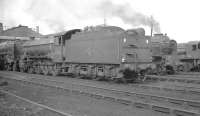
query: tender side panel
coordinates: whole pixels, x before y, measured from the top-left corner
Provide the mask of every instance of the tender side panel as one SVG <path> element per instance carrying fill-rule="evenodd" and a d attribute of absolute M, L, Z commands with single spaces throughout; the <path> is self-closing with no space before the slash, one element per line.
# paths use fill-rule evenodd
<path fill-rule="evenodd" d="M 87 63 L 104 63 L 115 64 L 119 64 L 121 60 L 120 53 L 120 48 L 123 35 L 122 33 L 116 33 L 108 32 L 104 31 L 106 32 L 89 32 L 85 34 L 79 34 L 75 36 L 73 36 L 71 40 L 69 40 L 66 44 L 66 50 L 65 48 L 66 58 L 67 62 Z"/>

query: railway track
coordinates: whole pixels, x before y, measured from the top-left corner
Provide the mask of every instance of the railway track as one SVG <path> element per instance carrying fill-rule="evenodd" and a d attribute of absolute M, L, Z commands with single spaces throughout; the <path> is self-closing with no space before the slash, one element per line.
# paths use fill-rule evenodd
<path fill-rule="evenodd" d="M 186 84 L 188 85 L 184 85 L 183 87 L 183 83 L 181 83 L 177 82 L 179 83 L 178 86 L 174 87 L 176 88 L 165 87 L 161 86 L 163 87 L 158 86 L 146 85 L 138 84 L 134 84 L 130 85 L 131 87 L 138 88 L 142 88 L 148 90 L 162 91 L 179 93 L 183 93 L 195 95 L 200 95 L 200 86 L 199 88 L 194 86 L 190 86 L 189 87 L 187 82 Z M 41 78 L 40 75 L 35 75 L 38 77 L 34 77 L 30 75 L 26 76 L 20 76 L 19 78 L 23 77 L 24 79 L 28 78 L 29 79 L 48 80 L 46 81 L 54 82 L 59 84 L 63 83 L 61 84 L 67 83 L 61 80 L 62 81 L 59 81 L 57 80 L 53 78 L 52 79 L 50 75 L 50 79 L 48 76 L 45 76 L 45 78 Z M 69 83 L 74 85 L 88 86 L 88 84 L 89 84 L 91 83 L 85 84 L 87 83 L 82 84 L 78 83 L 78 84 L 73 82 L 71 83 L 71 82 Z M 6 75 L 8 73 L 2 73 Z M 12 76 L 16 76 L 18 75 L 14 75 Z M 11 74 L 10 72 L 9 76 Z M 69 84 L 68 82 L 67 84 Z"/>
<path fill-rule="evenodd" d="M 200 91 L 196 90 L 197 89 L 199 88 L 191 87 L 184 87 L 182 86 L 181 88 L 177 88 L 176 86 L 176 88 L 162 87 L 157 86 L 145 85 L 137 84 L 133 84 L 131 85 L 130 86 L 136 89 L 139 88 L 141 88 L 147 91 L 151 91 L 151 90 L 163 92 L 163 91 L 167 92 L 180 93 L 182 96 L 183 92 L 184 94 L 195 95 L 199 97 L 200 93 Z M 75 86 L 87 87 L 91 87 L 108 90 L 115 90 L 113 89 L 103 88 L 93 84 L 93 85 L 92 87 L 91 83 L 85 83 L 83 84 L 71 82 L 65 82 L 61 80 L 61 82 L 59 79 L 59 81 L 48 77 L 42 78 L 41 77 L 37 75 L 37 77 L 27 76 L 21 76 L 25 79 L 30 79 L 34 81 L 34 79 L 44 81 L 42 80 L 47 80 L 45 81 L 61 84 L 67 84 L 67 85 L 69 84 Z M 119 92 L 125 91 L 127 93 L 131 93 L 130 89 L 129 91 L 125 90 L 119 90 L 119 88 L 117 88 L 117 91 L 121 91 Z M 190 96 L 189 96 L 190 98 L 192 97 Z M 20 75 L 19 78 L 21 77 Z M 17 76 L 16 74 L 15 76 Z M 143 91 L 142 93 L 144 93 Z M 200 100 L 199 98 L 198 100 Z"/>
<path fill-rule="evenodd" d="M 49 79 L 35 78 L 35 79 L 43 81 L 43 80 L 53 82 L 60 84 L 71 84 L 73 86 L 87 87 L 90 88 L 102 89 L 104 90 L 116 92 L 121 93 L 126 93 L 128 95 L 137 94 L 146 96 L 150 95 L 148 96 L 155 96 L 150 94 L 146 94 L 135 92 L 127 91 L 125 90 L 111 89 L 106 88 L 97 86 L 82 84 L 78 83 L 80 84 L 74 83 L 68 83 L 61 81 L 53 80 Z M 200 91 L 195 91 L 184 89 L 175 89 L 162 87 L 158 87 L 145 85 L 134 84 L 136 85 L 131 85 L 132 87 L 145 89 L 150 90 L 150 89 L 160 91 L 170 91 L 182 93 L 191 94 L 200 95 Z M 161 97 L 163 96 L 158 96 Z"/>
<path fill-rule="evenodd" d="M 200 72 L 180 72 L 177 74 L 186 75 L 192 75 L 196 76 L 200 78 L 199 74 L 200 76 Z"/>
<path fill-rule="evenodd" d="M 166 77 L 174 77 L 185 78 L 189 78 L 192 79 L 190 78 L 196 79 L 200 79 L 200 76 L 199 75 L 189 74 L 177 74 L 175 75 L 169 75 Z"/>
<path fill-rule="evenodd" d="M 47 110 L 53 113 L 55 113 L 59 115 L 60 116 L 73 116 L 71 114 L 57 110 L 45 105 L 35 102 L 25 98 L 19 96 L 15 94 L 8 91 L 7 91 L 0 89 L 0 92 L 7 95 L 11 96 L 22 101 L 26 102 L 30 104 L 32 104 L 39 107 Z"/>
<path fill-rule="evenodd" d="M 185 78 L 179 77 L 173 76 L 175 77 L 171 76 L 173 77 L 166 76 L 162 76 L 152 75 L 146 75 L 146 79 L 148 79 L 162 81 L 177 82 L 187 83 L 200 84 L 200 77 L 199 79 L 197 78 Z"/>
<path fill-rule="evenodd" d="M 60 90 L 73 92 L 73 93 L 86 95 L 92 97 L 100 99 L 103 99 L 111 101 L 117 102 L 128 105 L 132 105 L 136 107 L 148 109 L 152 110 L 166 113 L 170 114 L 174 114 L 178 116 L 195 116 L 200 115 L 199 112 L 200 103 L 195 101 L 182 99 L 176 99 L 168 97 L 160 96 L 153 95 L 140 93 L 123 91 L 112 89 L 102 88 L 94 86 L 82 85 L 80 86 L 83 87 L 87 87 L 87 90 L 81 89 L 75 89 L 71 88 L 71 89 L 63 87 L 63 86 L 57 84 L 60 83 L 65 84 L 65 83 L 53 80 L 45 79 L 43 83 L 41 78 L 37 80 L 41 80 L 36 82 L 22 79 L 6 78 L 7 79 L 18 81 L 25 83 L 32 84 L 39 86 L 43 86 L 51 88 L 56 88 Z M 112 92 L 119 94 L 121 94 L 123 95 L 119 97 L 113 96 L 110 94 L 104 94 L 96 92 L 96 91 L 101 90 Z M 177 107 L 159 104 L 158 102 L 165 102 L 170 104 L 174 104 L 180 107 Z M 127 99 L 131 97 L 137 97 L 137 100 L 138 101 L 131 99 Z M 158 101 L 156 102 L 146 102 L 146 100 L 154 101 Z M 91 92 L 91 89 L 93 89 L 93 92 Z M 130 96 L 128 97 L 123 97 L 125 96 Z M 190 109 L 191 107 L 195 109 Z M 55 82 L 54 84 L 51 82 Z M 139 97 L 140 100 L 138 100 Z M 73 85 L 76 86 L 78 85 Z M 189 106 L 189 110 L 188 108 Z"/>

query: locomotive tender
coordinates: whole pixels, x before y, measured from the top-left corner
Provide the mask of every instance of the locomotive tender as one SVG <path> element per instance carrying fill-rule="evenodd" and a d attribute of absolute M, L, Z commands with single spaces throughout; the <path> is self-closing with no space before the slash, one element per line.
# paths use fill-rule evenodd
<path fill-rule="evenodd" d="M 65 66 L 69 72 L 82 74 L 84 75 L 97 76 L 116 77 L 120 77 L 119 71 L 129 67 L 132 70 L 136 70 L 143 69 L 147 68 L 150 64 L 152 59 L 148 44 L 148 40 L 145 36 L 145 33 L 143 29 L 139 29 L 135 30 L 134 29 L 126 31 L 118 27 L 110 26 L 102 27 L 100 26 L 74 34 L 69 41 L 66 41 L 65 48 L 65 56 L 66 60 Z"/>
<path fill-rule="evenodd" d="M 122 28 L 113 26 L 98 26 L 94 27 L 91 27 L 84 30 L 76 29 L 71 30 L 51 37 L 24 41 L 20 44 L 14 43 L 16 50 L 21 52 L 16 54 L 19 56 L 12 61 L 15 66 L 11 65 L 7 65 L 7 70 L 19 70 L 19 71 L 32 73 L 57 75 L 62 73 L 65 74 L 86 75 L 84 76 L 97 77 L 97 76 L 104 77 L 121 77 L 120 70 L 127 68 L 134 70 L 138 70 L 145 69 L 151 65 L 152 61 L 151 53 L 149 47 L 149 39 L 145 35 L 145 31 L 141 28 L 137 29 L 123 30 Z"/>

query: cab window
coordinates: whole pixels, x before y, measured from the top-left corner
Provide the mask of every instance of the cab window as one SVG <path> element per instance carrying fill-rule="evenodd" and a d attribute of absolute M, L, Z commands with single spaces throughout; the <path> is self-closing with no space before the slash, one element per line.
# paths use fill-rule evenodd
<path fill-rule="evenodd" d="M 192 49 L 194 52 L 197 48 L 197 46 L 196 45 L 192 45 Z"/>
<path fill-rule="evenodd" d="M 198 43 L 198 49 L 200 49 L 200 43 Z"/>
<path fill-rule="evenodd" d="M 98 67 L 98 72 L 103 72 L 103 67 Z"/>

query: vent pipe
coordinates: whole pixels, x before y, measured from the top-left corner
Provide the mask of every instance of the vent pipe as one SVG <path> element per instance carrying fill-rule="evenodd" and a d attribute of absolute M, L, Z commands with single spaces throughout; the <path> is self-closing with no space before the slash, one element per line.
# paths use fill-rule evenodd
<path fill-rule="evenodd" d="M 36 32 L 39 33 L 39 26 L 36 26 Z"/>
<path fill-rule="evenodd" d="M 0 32 L 4 31 L 3 30 L 3 23 L 0 23 Z"/>

